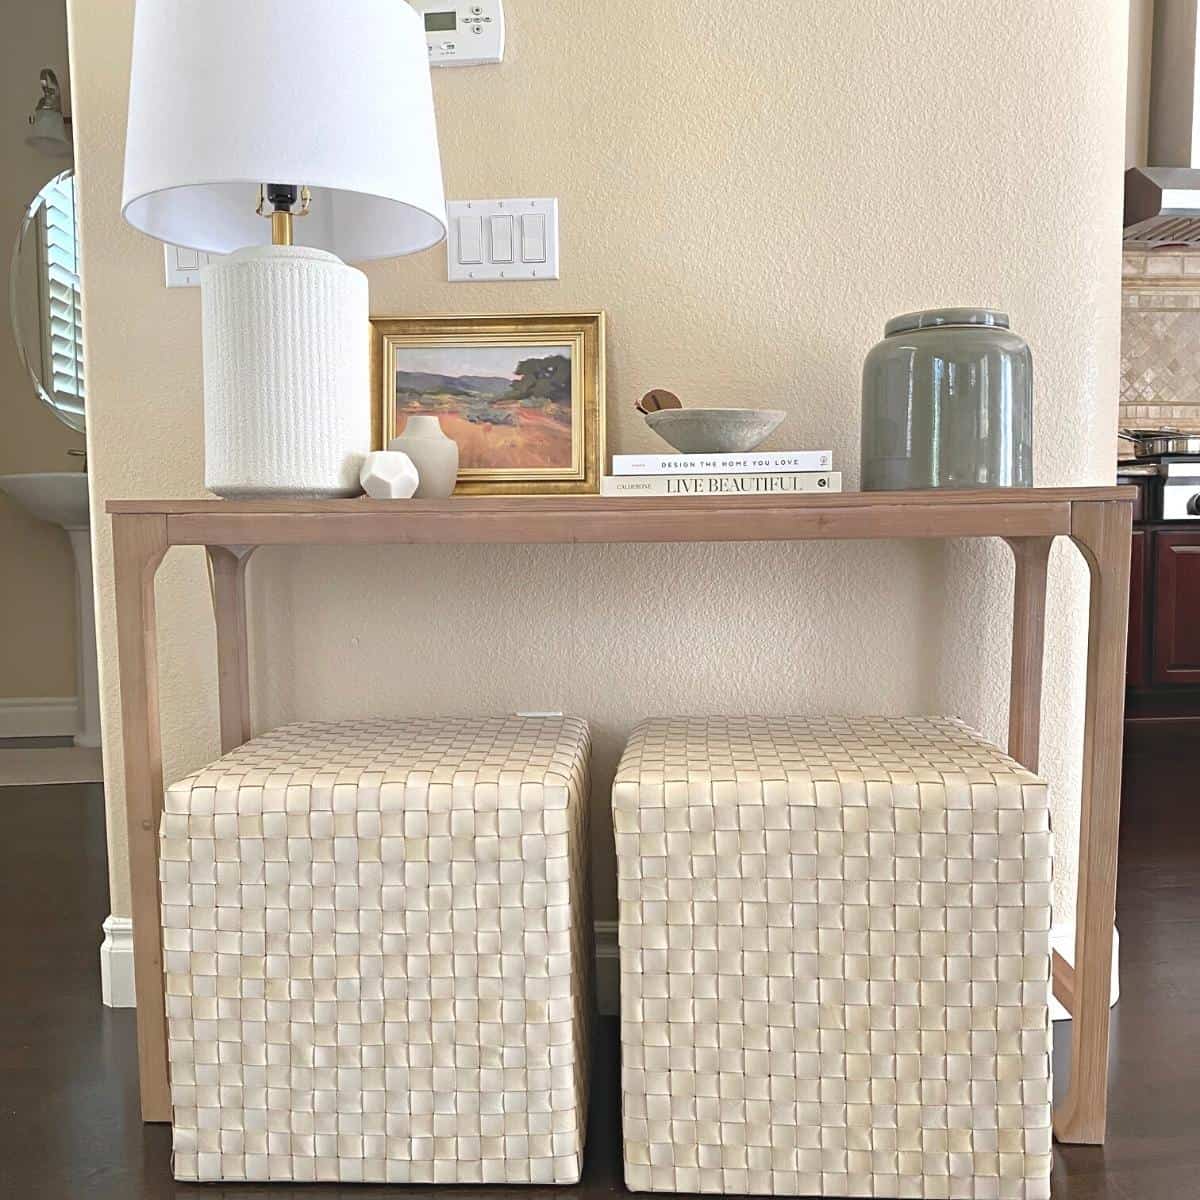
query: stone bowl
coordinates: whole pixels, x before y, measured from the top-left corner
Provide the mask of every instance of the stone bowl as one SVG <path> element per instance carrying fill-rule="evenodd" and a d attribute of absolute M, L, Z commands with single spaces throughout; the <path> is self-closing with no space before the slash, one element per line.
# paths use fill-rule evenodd
<path fill-rule="evenodd" d="M 683 408 L 663 410 L 647 414 L 645 418 L 649 428 L 675 449 L 684 453 L 746 453 L 754 450 L 781 425 L 787 414 L 780 410 L 727 408 Z"/>

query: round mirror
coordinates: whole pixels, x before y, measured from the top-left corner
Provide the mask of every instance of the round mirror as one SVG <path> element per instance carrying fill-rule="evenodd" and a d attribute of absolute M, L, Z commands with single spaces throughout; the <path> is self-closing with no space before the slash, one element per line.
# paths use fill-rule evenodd
<path fill-rule="evenodd" d="M 37 394 L 67 426 L 82 433 L 85 426 L 84 407 L 83 342 L 78 267 L 78 249 L 74 173 L 70 169 L 54 177 L 40 190 L 24 214 L 13 251 L 10 275 L 10 311 L 18 349 Z"/>

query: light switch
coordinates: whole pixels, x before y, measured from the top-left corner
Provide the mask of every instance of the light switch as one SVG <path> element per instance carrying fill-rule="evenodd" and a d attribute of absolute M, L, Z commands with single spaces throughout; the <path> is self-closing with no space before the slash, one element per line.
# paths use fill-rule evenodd
<path fill-rule="evenodd" d="M 521 216 L 522 261 L 528 263 L 544 263 L 546 259 L 546 219 L 544 214 L 537 213 Z"/>
<path fill-rule="evenodd" d="M 448 277 L 451 282 L 481 282 L 546 281 L 559 279 L 558 204 L 554 198 L 453 201 L 447 203 L 450 232 L 447 242 Z"/>
<path fill-rule="evenodd" d="M 168 288 L 199 286 L 201 269 L 220 256 L 166 244 L 164 248 L 165 270 L 165 283 Z"/>
<path fill-rule="evenodd" d="M 482 241 L 482 218 L 477 216 L 458 217 L 457 224 L 459 243 L 458 252 L 460 261 L 465 264 L 479 264 L 483 262 Z"/>
<path fill-rule="evenodd" d="M 511 263 L 514 257 L 513 244 L 513 217 L 508 215 L 497 215 L 490 218 L 491 247 L 491 262 L 500 264 Z"/>

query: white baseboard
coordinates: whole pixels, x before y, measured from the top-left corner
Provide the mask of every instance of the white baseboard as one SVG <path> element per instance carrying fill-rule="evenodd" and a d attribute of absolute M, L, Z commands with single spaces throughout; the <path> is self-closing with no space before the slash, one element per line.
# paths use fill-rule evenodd
<path fill-rule="evenodd" d="M 620 978 L 618 932 L 618 922 L 609 920 L 594 922 L 596 966 L 596 988 L 598 1011 L 603 1016 L 618 1016 L 620 1011 Z"/>
<path fill-rule="evenodd" d="M 40 698 L 0 698 L 0 739 L 73 736 L 79 730 L 79 705 L 76 697 L 44 697 Z"/>
<path fill-rule="evenodd" d="M 131 918 L 111 915 L 103 923 L 104 939 L 100 949 L 102 992 L 103 1005 L 113 1008 L 136 1008 L 134 981 L 134 963 Z"/>
<path fill-rule="evenodd" d="M 616 921 L 596 921 L 594 930 L 596 963 L 596 986 L 598 1009 L 601 1015 L 614 1016 L 620 1013 L 620 981 L 618 927 Z M 1073 924 L 1064 924 L 1053 928 L 1051 936 L 1052 947 L 1070 964 L 1074 963 L 1075 928 Z M 1119 934 L 1114 926 L 1113 937 L 1113 960 L 1111 994 L 1111 1003 L 1115 1004 L 1119 996 Z M 1070 1014 L 1052 997 L 1051 1002 L 1051 1020 L 1070 1020 Z"/>
<path fill-rule="evenodd" d="M 105 936 L 101 949 L 101 969 L 103 1001 L 107 1007 L 130 1008 L 135 1006 L 132 925 L 130 918 L 110 916 L 102 923 Z M 594 927 L 596 966 L 596 994 L 600 1015 L 615 1016 L 620 1013 L 620 982 L 618 926 L 616 921 L 596 921 Z M 1069 964 L 1074 962 L 1074 925 L 1062 925 L 1052 932 L 1052 945 Z M 1119 996 L 1118 964 L 1120 940 L 1114 928 L 1112 998 L 1114 1004 Z M 1052 1016 L 1054 1020 L 1069 1019 L 1069 1014 L 1052 998 Z"/>
<path fill-rule="evenodd" d="M 1063 923 L 1052 927 L 1051 936 L 1051 946 L 1070 966 L 1074 967 L 1075 949 L 1075 925 L 1071 923 Z M 1110 992 L 1110 1007 L 1119 1000 L 1119 933 L 1114 925 L 1113 932 L 1111 979 Z M 1070 1013 L 1052 996 L 1051 1001 L 1051 1020 L 1056 1021 L 1070 1019 Z"/>
<path fill-rule="evenodd" d="M 134 968 L 131 918 L 111 915 L 103 923 L 104 939 L 100 949 L 103 1005 L 114 1008 L 135 1008 Z M 595 925 L 596 987 L 598 1008 L 601 1015 L 614 1016 L 619 1014 L 619 954 L 617 938 L 617 921 L 596 921 Z"/>

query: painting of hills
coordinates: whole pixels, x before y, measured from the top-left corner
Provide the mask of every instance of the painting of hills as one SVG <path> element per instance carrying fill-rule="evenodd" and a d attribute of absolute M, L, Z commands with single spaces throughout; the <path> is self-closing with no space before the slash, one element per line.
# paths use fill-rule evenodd
<path fill-rule="evenodd" d="M 396 346 L 395 351 L 395 428 L 400 431 L 408 414 L 437 414 L 445 433 L 459 445 L 461 471 L 564 469 L 572 467 L 573 443 L 572 351 L 570 345 L 556 346 Z"/>

